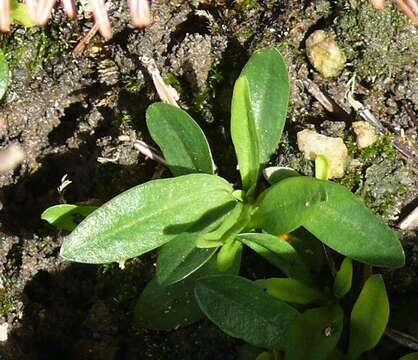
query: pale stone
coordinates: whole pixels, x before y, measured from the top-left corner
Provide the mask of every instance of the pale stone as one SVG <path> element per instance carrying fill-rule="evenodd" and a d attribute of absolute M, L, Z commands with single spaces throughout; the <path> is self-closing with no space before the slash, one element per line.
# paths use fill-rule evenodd
<path fill-rule="evenodd" d="M 5 342 L 8 338 L 8 323 L 6 322 L 2 324 L 0 324 L 0 342 Z"/>
<path fill-rule="evenodd" d="M 378 135 L 375 129 L 372 125 L 365 121 L 357 121 L 352 124 L 354 132 L 356 136 L 356 142 L 357 146 L 361 149 L 365 148 L 375 143 L 378 139 Z"/>
<path fill-rule="evenodd" d="M 315 131 L 306 129 L 297 133 L 297 141 L 299 150 L 303 152 L 306 158 L 313 161 L 317 156 L 322 155 L 327 159 L 330 167 L 329 172 L 330 178 L 339 178 L 343 176 L 346 164 L 348 153 L 346 146 L 341 138 L 328 137 L 320 134 Z"/>
<path fill-rule="evenodd" d="M 330 34 L 322 30 L 316 30 L 310 35 L 306 41 L 306 50 L 308 58 L 313 67 L 325 77 L 334 77 L 339 75 L 344 67 L 346 62 L 346 58 L 344 53 L 338 46 L 333 36 Z"/>

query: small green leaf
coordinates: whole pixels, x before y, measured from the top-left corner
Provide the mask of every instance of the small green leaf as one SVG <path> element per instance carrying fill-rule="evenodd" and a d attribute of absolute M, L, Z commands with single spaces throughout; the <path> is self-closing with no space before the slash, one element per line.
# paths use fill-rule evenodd
<path fill-rule="evenodd" d="M 11 8 L 11 17 L 13 21 L 18 23 L 22 25 L 27 28 L 35 26 L 26 4 L 22 3 L 20 3 L 16 0 L 11 0 L 10 4 Z"/>
<path fill-rule="evenodd" d="M 216 265 L 214 261 L 211 261 L 187 278 L 169 286 L 162 286 L 156 277 L 148 283 L 138 299 L 134 312 L 134 316 L 139 325 L 149 329 L 158 330 L 171 330 L 194 323 L 204 317 L 204 316 L 197 303 L 194 296 L 194 289 L 196 281 L 199 277 L 216 272 Z"/>
<path fill-rule="evenodd" d="M 330 177 L 330 169 L 328 160 L 325 156 L 321 155 L 318 155 L 315 159 L 315 176 L 317 179 L 324 180 L 328 180 Z"/>
<path fill-rule="evenodd" d="M 9 68 L 7 60 L 3 52 L 0 49 L 0 100 L 4 96 L 7 90 L 10 81 Z"/>
<path fill-rule="evenodd" d="M 61 204 L 50 207 L 44 211 L 41 215 L 41 219 L 46 221 L 60 230 L 73 231 L 77 224 L 74 217 L 78 215 L 84 218 L 98 208 L 94 206 L 85 206 L 69 204 Z"/>
<path fill-rule="evenodd" d="M 206 248 L 222 246 L 224 242 L 224 238 L 234 225 L 238 223 L 244 206 L 241 202 L 237 202 L 236 206 L 226 215 L 220 225 L 214 230 L 210 232 L 203 234 L 197 241 L 197 247 Z"/>
<path fill-rule="evenodd" d="M 284 179 L 289 177 L 300 176 L 298 172 L 291 168 L 287 167 L 282 167 L 274 166 L 272 167 L 268 167 L 263 170 L 263 174 L 265 179 L 272 185 Z"/>
<path fill-rule="evenodd" d="M 288 302 L 301 304 L 320 303 L 328 299 L 320 290 L 316 289 L 294 279 L 288 278 L 269 278 L 264 281 L 264 285 L 266 289 L 268 294 L 280 300 Z"/>
<path fill-rule="evenodd" d="M 405 355 L 398 360 L 418 360 L 418 352 L 413 352 L 415 353 L 410 353 L 406 355 Z"/>
<path fill-rule="evenodd" d="M 381 275 L 372 275 L 366 282 L 352 310 L 350 324 L 350 338 L 347 358 L 351 360 L 358 359 L 361 354 L 375 347 L 383 335 L 387 325 L 389 317 L 389 303 L 383 279 Z"/>
<path fill-rule="evenodd" d="M 219 273 L 217 268 L 216 259 L 212 258 L 195 272 L 183 280 L 168 286 L 162 286 L 155 277 L 146 287 L 138 299 L 134 313 L 135 320 L 144 327 L 156 330 L 169 330 L 188 325 L 197 321 L 204 317 L 204 316 L 197 303 L 194 294 L 194 290 L 196 282 L 200 277 Z M 241 260 L 240 256 L 237 256 L 233 265 L 227 272 L 231 274 L 237 274 L 239 271 Z"/>
<path fill-rule="evenodd" d="M 384 222 L 367 208 L 361 200 L 344 187 L 332 182 L 306 178 L 302 182 L 309 187 L 312 180 L 319 182 L 327 194 L 326 201 L 317 202 L 313 207 L 314 216 L 306 217 L 303 221 L 303 226 L 329 247 L 342 254 L 355 260 L 377 266 L 397 268 L 403 266 L 405 261 L 404 252 L 395 232 L 388 227 Z"/>
<path fill-rule="evenodd" d="M 290 93 L 290 87 L 287 67 L 284 59 L 280 53 L 274 48 L 265 48 L 255 52 L 248 61 L 241 73 L 241 76 L 245 76 L 248 80 L 250 101 L 254 119 L 255 128 L 258 140 L 258 146 L 259 160 L 260 164 L 265 165 L 276 150 L 281 137 L 286 119 L 288 105 Z"/>
<path fill-rule="evenodd" d="M 231 134 L 234 145 L 242 180 L 244 191 L 248 191 L 256 186 L 259 174 L 260 166 L 258 143 L 259 139 L 256 133 L 255 125 L 249 95 L 249 87 L 247 79 L 242 76 L 235 83 L 231 107 Z"/>
<path fill-rule="evenodd" d="M 132 188 L 117 196 L 92 213 L 66 238 L 61 248 L 61 255 L 66 259 L 79 262 L 94 263 L 119 262 L 142 254 L 152 250 L 186 233 L 194 233 L 198 237 L 210 224 L 226 214 L 237 203 L 232 194 L 232 186 L 222 178 L 213 175 L 201 174 L 191 174 L 175 178 L 155 180 Z"/>
<path fill-rule="evenodd" d="M 340 338 L 343 328 L 344 312 L 338 304 L 329 306 L 311 309 L 306 311 L 296 320 L 291 328 L 285 354 L 285 360 L 327 360 L 335 348 Z"/>
<path fill-rule="evenodd" d="M 260 255 L 273 265 L 275 266 L 288 276 L 299 280 L 303 282 L 312 283 L 312 277 L 304 263 L 294 248 L 287 242 L 269 234 L 251 233 L 245 234 L 238 234 L 237 239 L 242 242 Z"/>
<path fill-rule="evenodd" d="M 267 351 L 260 353 L 256 358 L 255 360 L 275 360 L 273 355 L 269 352 L 265 352 Z"/>
<path fill-rule="evenodd" d="M 321 241 L 336 251 L 355 260 L 376 266 L 393 267 L 400 267 L 404 265 L 404 255 L 402 247 L 394 231 L 389 228 L 380 218 L 375 215 L 364 205 L 362 201 L 341 185 L 328 181 L 319 180 L 314 178 L 301 176 L 287 178 L 274 185 L 263 193 L 257 201 L 258 208 L 255 213 L 253 219 L 255 227 L 259 227 L 273 234 L 280 234 L 287 233 L 302 225 L 304 227 Z"/>
<path fill-rule="evenodd" d="M 219 272 L 224 272 L 228 270 L 233 264 L 236 257 L 241 253 L 242 249 L 242 244 L 234 239 L 234 237 L 230 237 L 222 246 L 217 255 L 217 264 Z"/>
<path fill-rule="evenodd" d="M 198 124 L 184 111 L 177 107 L 163 103 L 155 103 L 148 108 L 146 113 L 148 129 L 153 139 L 160 147 L 171 171 L 176 176 L 192 173 L 203 173 L 214 174 L 214 164 L 207 139 Z"/>
<path fill-rule="evenodd" d="M 352 283 L 353 269 L 352 262 L 350 258 L 345 258 L 342 263 L 340 268 L 336 275 L 334 283 L 333 290 L 334 295 L 338 298 L 342 298 L 350 291 Z"/>
<path fill-rule="evenodd" d="M 208 261 L 209 261 L 218 248 L 212 248 L 202 249 L 196 247 L 196 238 L 194 234 L 185 234 L 176 238 L 163 246 L 157 260 L 156 276 L 159 283 L 164 286 L 170 285 L 182 280 L 187 277 L 202 266 Z"/>
<path fill-rule="evenodd" d="M 195 294 L 200 307 L 207 317 L 226 333 L 234 337 L 240 338 L 253 345 L 269 349 L 281 349 L 285 347 L 287 335 L 291 324 L 298 316 L 298 312 L 287 304 L 271 297 L 258 285 L 242 277 L 229 275 L 215 275 L 199 279 L 196 285 Z"/>
<path fill-rule="evenodd" d="M 321 183 L 316 182 L 313 178 L 299 176 L 297 177 L 289 177 L 277 183 L 262 193 L 258 199 L 256 205 L 257 209 L 253 216 L 254 226 L 259 227 L 274 235 L 279 235 L 291 232 L 301 226 L 304 221 L 312 215 L 312 208 L 317 203 L 326 200 L 326 194 Z"/>

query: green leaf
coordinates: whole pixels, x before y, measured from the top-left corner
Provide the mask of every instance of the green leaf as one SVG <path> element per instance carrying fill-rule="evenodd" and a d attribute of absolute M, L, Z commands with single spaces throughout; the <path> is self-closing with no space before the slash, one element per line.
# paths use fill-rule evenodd
<path fill-rule="evenodd" d="M 177 176 L 192 173 L 203 173 L 214 174 L 214 164 L 207 139 L 198 124 L 184 111 L 177 107 L 163 103 L 155 103 L 148 107 L 146 115 L 148 128 L 152 138 L 158 144 L 162 151 L 165 159 L 173 175 Z"/>
<path fill-rule="evenodd" d="M 314 216 L 306 217 L 303 221 L 303 226 L 329 247 L 342 254 L 355 260 L 377 266 L 394 268 L 403 266 L 405 261 L 404 252 L 395 232 L 388 227 L 384 222 L 367 208 L 361 200 L 344 187 L 332 182 L 305 178 L 297 185 L 302 192 L 304 184 L 309 187 L 313 180 L 319 183 L 326 192 L 327 201 L 317 202 L 313 207 Z M 291 183 L 293 179 L 289 179 Z"/>
<path fill-rule="evenodd" d="M 239 221 L 244 207 L 241 202 L 237 202 L 236 206 L 227 214 L 219 226 L 214 230 L 210 232 L 203 234 L 197 241 L 197 247 L 202 248 L 208 248 L 222 246 L 224 242 L 225 237 L 229 234 L 231 230 Z"/>
<path fill-rule="evenodd" d="M 266 48 L 257 51 L 253 54 L 241 72 L 241 76 L 245 76 L 248 79 L 250 100 L 258 142 L 259 162 L 263 165 L 267 163 L 272 155 L 276 150 L 282 134 L 285 123 L 290 93 L 290 87 L 287 67 L 285 61 L 280 53 L 274 48 Z"/>
<path fill-rule="evenodd" d="M 318 183 L 316 179 L 300 176 L 298 177 L 289 177 L 277 183 L 262 193 L 258 199 L 256 205 L 257 209 L 254 214 L 252 219 L 255 227 L 260 227 L 270 233 L 275 235 L 279 235 L 291 232 L 301 226 L 305 220 L 313 214 L 312 209 L 316 203 L 326 200 L 326 193 L 321 183 Z"/>
<path fill-rule="evenodd" d="M 260 167 L 258 144 L 259 139 L 256 133 L 255 122 L 251 106 L 249 95 L 249 85 L 247 79 L 241 75 L 235 83 L 231 107 L 231 134 L 236 153 L 244 191 L 248 191 L 255 188 L 258 178 Z"/>
<path fill-rule="evenodd" d="M 46 221 L 60 230 L 73 231 L 77 224 L 74 218 L 78 215 L 84 218 L 98 208 L 94 206 L 85 206 L 69 204 L 61 204 L 50 207 L 44 211 L 41 215 L 41 219 Z"/>
<path fill-rule="evenodd" d="M 185 234 L 176 238 L 163 246 L 157 260 L 156 276 L 160 285 L 167 286 L 182 280 L 197 270 L 208 261 L 209 261 L 218 248 L 208 248 L 202 249 L 196 247 L 196 239 L 195 234 Z"/>
<path fill-rule="evenodd" d="M 326 295 L 319 290 L 315 288 L 309 286 L 305 284 L 294 279 L 288 278 L 269 278 L 264 281 L 264 285 L 266 289 L 268 294 L 274 297 L 283 301 L 300 304 L 319 303 L 327 300 Z"/>
<path fill-rule="evenodd" d="M 187 233 L 196 233 L 196 238 L 211 224 L 231 210 L 236 202 L 232 195 L 232 186 L 222 178 L 213 175 L 201 174 L 191 174 L 175 178 L 155 180 L 132 188 L 117 196 L 92 213 L 66 238 L 61 248 L 61 255 L 66 259 L 79 262 L 94 263 L 119 262 L 143 254 Z"/>
<path fill-rule="evenodd" d="M 258 208 L 253 217 L 254 227 L 259 227 L 273 234 L 280 234 L 289 232 L 301 225 L 323 242 L 336 251 L 350 258 L 376 266 L 395 267 L 400 267 L 404 265 L 404 255 L 402 247 L 395 233 L 365 206 L 361 200 L 344 187 L 338 184 L 309 177 L 290 177 L 279 182 L 263 193 L 257 202 Z"/>
<path fill-rule="evenodd" d="M 272 185 L 284 179 L 289 177 L 300 176 L 298 172 L 293 169 L 288 167 L 284 167 L 272 166 L 273 167 L 268 167 L 263 170 L 263 174 L 266 180 L 267 181 Z"/>
<path fill-rule="evenodd" d="M 296 320 L 291 328 L 285 354 L 285 360 L 327 360 L 335 348 L 340 338 L 343 327 L 344 313 L 340 306 L 337 304 L 335 305 L 311 309 L 306 311 Z"/>
<path fill-rule="evenodd" d="M 224 272 L 228 270 L 233 264 L 236 257 L 240 255 L 242 250 L 242 244 L 234 239 L 234 237 L 230 237 L 222 246 L 217 255 L 217 264 L 219 272 Z"/>
<path fill-rule="evenodd" d="M 137 302 L 134 313 L 135 320 L 144 327 L 156 330 L 169 330 L 188 325 L 197 321 L 204 317 L 204 316 L 197 303 L 194 294 L 194 290 L 196 282 L 200 277 L 219 273 L 217 268 L 216 259 L 212 258 L 205 264 L 187 278 L 174 284 L 167 286 L 162 286 L 155 277 L 144 289 Z M 241 260 L 239 255 L 228 272 L 235 275 L 239 271 Z"/>
<path fill-rule="evenodd" d="M 361 354 L 375 347 L 383 335 L 387 325 L 389 317 L 389 303 L 383 279 L 381 275 L 372 275 L 366 282 L 352 310 L 350 324 L 350 338 L 347 358 L 353 360 L 358 359 Z"/>
<path fill-rule="evenodd" d="M 18 23 L 22 25 L 27 28 L 35 26 L 26 4 L 22 3 L 20 3 L 16 0 L 11 0 L 10 4 L 11 6 L 11 17 L 13 21 Z"/>
<path fill-rule="evenodd" d="M 328 180 L 330 177 L 330 168 L 328 159 L 324 156 L 322 155 L 318 155 L 315 159 L 315 176 L 317 179 L 324 180 Z"/>
<path fill-rule="evenodd" d="M 4 96 L 6 92 L 9 85 L 10 79 L 8 63 L 6 58 L 3 52 L 0 49 L 0 100 Z"/>
<path fill-rule="evenodd" d="M 169 286 L 164 286 L 160 284 L 157 278 L 155 278 L 149 282 L 139 297 L 135 308 L 134 315 L 135 320 L 143 327 L 155 330 L 170 330 L 191 324 L 203 318 L 204 316 L 197 303 L 194 296 L 194 289 L 196 281 L 199 277 L 216 272 L 216 265 L 214 261 L 211 261 L 187 278 Z"/>
<path fill-rule="evenodd" d="M 406 355 L 405 355 L 398 360 L 418 360 L 418 352 L 413 352 L 415 353 L 410 353 Z"/>
<path fill-rule="evenodd" d="M 352 262 L 350 258 L 345 258 L 342 263 L 340 268 L 336 275 L 334 283 L 333 290 L 334 295 L 338 298 L 342 298 L 350 291 L 352 283 L 353 269 Z"/>
<path fill-rule="evenodd" d="M 273 265 L 275 266 L 288 276 L 299 280 L 303 282 L 311 283 L 313 281 L 310 273 L 303 261 L 294 248 L 287 242 L 269 234 L 251 233 L 245 234 L 238 234 L 237 239 L 242 242 L 260 255 Z"/>
<path fill-rule="evenodd" d="M 285 347 L 287 335 L 291 324 L 298 316 L 297 311 L 282 301 L 273 298 L 266 294 L 260 286 L 242 277 L 229 275 L 218 275 L 201 278 L 196 283 L 195 294 L 200 307 L 207 317 L 226 333 L 234 337 L 240 338 L 253 345 L 269 349 L 281 349 Z"/>

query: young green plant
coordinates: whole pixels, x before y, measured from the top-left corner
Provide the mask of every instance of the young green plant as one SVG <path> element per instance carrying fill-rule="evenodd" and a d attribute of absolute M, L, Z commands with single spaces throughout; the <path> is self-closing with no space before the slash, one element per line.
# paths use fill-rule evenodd
<path fill-rule="evenodd" d="M 61 256 L 67 260 L 95 264 L 124 261 L 160 248 L 155 277 L 140 296 L 135 313 L 139 323 L 150 328 L 167 330 L 190 324 L 206 316 L 228 334 L 241 339 L 261 349 L 265 356 L 283 351 L 286 359 L 323 359 L 344 354 L 347 359 L 355 359 L 376 344 L 385 329 L 389 309 L 383 281 L 378 274 L 368 279 L 352 311 L 350 325 L 352 332 L 348 348 L 337 350 L 337 345 L 344 331 L 344 312 L 338 301 L 351 290 L 352 259 L 375 266 L 394 268 L 404 266 L 404 253 L 395 233 L 368 209 L 362 201 L 341 185 L 326 180 L 328 172 L 326 159 L 319 158 L 316 165 L 318 178 L 307 177 L 287 168 L 265 169 L 277 147 L 283 131 L 289 101 L 290 87 L 285 61 L 275 48 L 267 48 L 254 53 L 242 71 L 234 87 L 231 110 L 231 134 L 237 157 L 243 187 L 239 189 L 217 175 L 208 142 L 198 124 L 182 109 L 163 103 L 152 104 L 146 112 L 148 131 L 161 150 L 174 178 L 154 180 L 127 190 L 88 215 L 65 239 L 61 249 Z M 238 276 L 243 245 L 257 253 L 277 268 L 286 277 L 275 277 L 260 281 L 252 281 Z M 327 285 L 319 275 L 322 266 L 323 244 L 346 257 L 333 283 Z M 260 177 L 264 169 L 271 186 L 264 191 Z M 299 342 L 306 342 L 305 355 L 301 357 Z M 376 298 L 379 304 L 370 312 L 370 305 Z M 379 320 L 375 327 L 368 327 L 378 316 Z"/>

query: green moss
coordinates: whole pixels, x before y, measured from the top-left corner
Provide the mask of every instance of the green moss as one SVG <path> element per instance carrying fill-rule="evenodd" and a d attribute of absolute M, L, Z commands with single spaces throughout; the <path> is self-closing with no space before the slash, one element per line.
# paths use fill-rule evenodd
<path fill-rule="evenodd" d="M 0 317 L 2 316 L 6 316 L 14 311 L 15 307 L 13 299 L 8 295 L 5 289 L 0 289 Z"/>
<path fill-rule="evenodd" d="M 70 45 L 60 32 L 58 26 L 52 25 L 44 28 L 22 29 L 16 29 L 12 34 L 3 37 L 0 45 L 7 57 L 11 68 L 26 68 L 33 74 L 38 73 L 43 67 L 54 59 L 69 51 Z"/>
<path fill-rule="evenodd" d="M 376 157 L 384 154 L 387 158 L 393 158 L 396 156 L 397 152 L 393 145 L 393 134 L 388 133 L 378 139 L 375 143 L 370 146 L 363 149 L 358 148 L 355 142 L 355 137 L 353 132 L 350 128 L 345 134 L 345 143 L 347 147 L 350 156 L 357 159 L 361 161 L 364 166 L 368 166 L 371 165 Z"/>
<path fill-rule="evenodd" d="M 169 73 L 165 76 L 164 81 L 164 82 L 172 87 L 176 90 L 178 94 L 181 94 L 183 90 L 183 88 L 182 84 L 180 80 L 177 76 L 172 73 Z"/>
<path fill-rule="evenodd" d="M 134 75 L 128 74 L 130 75 L 123 74 L 121 80 L 122 85 L 125 90 L 129 93 L 135 95 L 139 94 L 143 87 L 144 83 L 139 81 L 137 77 Z"/>
<path fill-rule="evenodd" d="M 360 169 L 350 169 L 343 175 L 345 176 L 337 180 L 337 182 L 352 191 L 354 191 L 359 188 L 361 184 L 363 181 L 363 176 Z"/>
<path fill-rule="evenodd" d="M 380 155 L 385 154 L 389 158 L 394 158 L 397 152 L 393 145 L 393 136 L 388 133 L 379 139 L 372 145 L 361 150 L 359 156 L 360 160 L 366 165 L 371 164 L 376 157 Z"/>
<path fill-rule="evenodd" d="M 344 10 L 336 25 L 337 36 L 343 47 L 348 60 L 352 64 L 357 75 L 362 79 L 370 79 L 376 76 L 381 77 L 394 77 L 403 71 L 405 65 L 413 63 L 416 59 L 416 55 L 418 51 L 418 34 L 413 31 L 413 27 L 404 15 L 400 13 L 398 9 L 389 3 L 386 6 L 384 10 L 378 11 L 374 9 L 370 2 L 362 0 L 358 3 L 356 7 L 348 11 Z M 345 2 L 339 5 L 344 8 Z"/>

